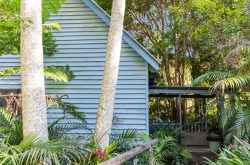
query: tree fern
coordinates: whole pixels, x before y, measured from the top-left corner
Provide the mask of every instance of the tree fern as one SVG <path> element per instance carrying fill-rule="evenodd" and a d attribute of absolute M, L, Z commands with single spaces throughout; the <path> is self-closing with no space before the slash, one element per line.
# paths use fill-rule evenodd
<path fill-rule="evenodd" d="M 58 81 L 62 82 L 67 83 L 73 79 L 74 77 L 74 75 L 72 71 L 70 71 L 69 66 L 61 67 L 63 66 L 45 66 L 44 69 L 44 74 L 46 78 L 54 80 L 54 81 Z M 0 72 L 0 77 L 2 77 L 2 79 L 6 78 L 8 76 L 15 75 L 21 72 L 21 68 L 9 68 Z"/>
<path fill-rule="evenodd" d="M 217 71 L 213 72 L 209 72 L 204 74 L 193 80 L 193 84 L 196 85 L 202 82 L 207 81 L 215 81 L 231 77 L 235 76 L 234 75 L 233 73 L 220 71 Z"/>
<path fill-rule="evenodd" d="M 235 76 L 226 78 L 218 81 L 214 84 L 213 84 L 212 88 L 215 89 L 221 89 L 223 91 L 228 88 L 233 88 L 231 89 L 242 87 L 247 85 L 250 84 L 250 75 L 238 75 L 240 76 Z"/>
<path fill-rule="evenodd" d="M 214 72 L 209 72 L 202 75 L 197 78 L 193 81 L 193 84 L 196 85 L 202 82 L 208 81 L 212 81 L 213 82 L 213 86 L 212 84 L 211 89 L 215 90 L 218 89 L 224 92 L 224 90 L 228 88 L 231 89 L 238 88 L 249 85 L 250 83 L 250 76 L 249 74 L 243 75 L 239 75 L 228 72 L 224 72 L 216 71 Z"/>

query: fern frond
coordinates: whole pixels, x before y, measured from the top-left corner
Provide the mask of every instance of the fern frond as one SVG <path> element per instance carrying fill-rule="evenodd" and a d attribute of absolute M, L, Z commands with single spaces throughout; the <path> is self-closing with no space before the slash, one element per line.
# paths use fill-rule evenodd
<path fill-rule="evenodd" d="M 58 81 L 67 83 L 73 79 L 74 77 L 73 73 L 74 72 L 70 71 L 69 66 L 64 66 L 66 67 L 60 66 L 45 66 L 44 69 L 44 73 L 45 77 L 51 79 L 55 81 Z"/>
<path fill-rule="evenodd" d="M 62 82 L 67 83 L 73 79 L 74 78 L 74 74 L 73 73 L 69 68 L 69 66 L 61 67 L 63 66 L 45 66 L 44 69 L 44 74 L 46 78 L 54 80 L 54 81 L 58 81 Z M 21 72 L 21 68 L 9 68 L 0 72 L 0 77 L 3 79 L 7 76 L 15 75 Z"/>
<path fill-rule="evenodd" d="M 250 82 L 250 75 L 243 75 L 241 76 L 236 76 L 230 77 L 217 81 L 212 87 L 212 89 L 221 89 L 223 92 L 226 88 L 230 88 L 232 89 L 244 86 L 249 84 Z"/>
<path fill-rule="evenodd" d="M 217 71 L 213 72 L 209 72 L 202 75 L 193 80 L 193 84 L 196 85 L 202 82 L 209 81 L 216 81 L 227 78 L 234 76 L 234 74 L 229 72 Z"/>
<path fill-rule="evenodd" d="M 57 107 L 65 111 L 65 113 L 69 114 L 76 119 L 82 122 L 82 124 L 86 124 L 87 123 L 85 119 L 85 114 L 81 112 L 78 112 L 79 107 L 78 107 L 71 103 L 62 101 L 62 97 L 60 98 L 55 98 L 50 96 L 48 97 L 47 98 L 47 103 L 51 106 L 49 107 L 53 106 Z"/>

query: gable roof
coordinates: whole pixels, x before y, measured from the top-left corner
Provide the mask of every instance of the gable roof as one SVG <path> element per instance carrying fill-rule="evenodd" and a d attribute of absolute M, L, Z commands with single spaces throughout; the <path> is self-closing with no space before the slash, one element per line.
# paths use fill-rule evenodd
<path fill-rule="evenodd" d="M 154 72 L 155 72 L 159 70 L 159 68 L 160 62 L 155 58 L 154 58 L 152 54 L 151 54 L 139 43 L 127 32 L 124 29 L 123 34 L 123 40 L 127 42 L 144 60 L 151 66 L 153 70 L 150 70 Z M 92 0 L 82 0 L 89 8 L 103 20 L 106 24 L 110 25 L 110 17 L 97 3 Z"/>

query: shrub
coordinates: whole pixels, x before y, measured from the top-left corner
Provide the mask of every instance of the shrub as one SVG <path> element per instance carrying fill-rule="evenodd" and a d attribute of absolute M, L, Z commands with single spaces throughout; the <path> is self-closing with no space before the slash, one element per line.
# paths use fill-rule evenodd
<path fill-rule="evenodd" d="M 235 144 L 231 144 L 223 149 L 221 151 L 219 155 L 218 161 L 217 162 L 213 162 L 210 160 L 208 160 L 208 164 L 213 165 L 249 165 L 250 159 L 250 146 L 248 142 L 247 141 L 243 141 L 239 140 L 236 138 L 237 143 Z"/>

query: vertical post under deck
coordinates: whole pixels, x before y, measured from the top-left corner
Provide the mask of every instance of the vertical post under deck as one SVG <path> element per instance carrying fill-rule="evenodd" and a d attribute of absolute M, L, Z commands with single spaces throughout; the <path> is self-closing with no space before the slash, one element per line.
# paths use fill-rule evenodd
<path fill-rule="evenodd" d="M 182 129 L 182 112 L 181 99 L 181 95 L 179 94 L 178 102 L 179 106 L 179 118 L 180 126 Z"/>
<path fill-rule="evenodd" d="M 205 122 L 205 131 L 208 132 L 208 126 L 207 119 L 207 115 L 206 102 L 206 98 L 203 98 L 203 110 Z"/>

